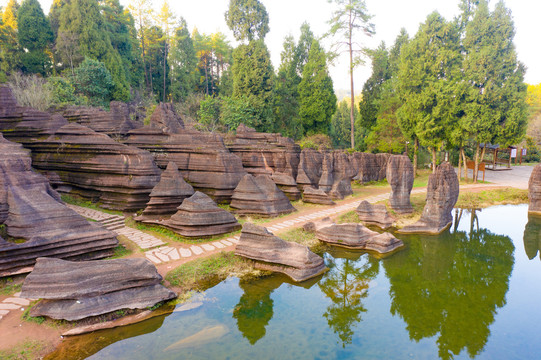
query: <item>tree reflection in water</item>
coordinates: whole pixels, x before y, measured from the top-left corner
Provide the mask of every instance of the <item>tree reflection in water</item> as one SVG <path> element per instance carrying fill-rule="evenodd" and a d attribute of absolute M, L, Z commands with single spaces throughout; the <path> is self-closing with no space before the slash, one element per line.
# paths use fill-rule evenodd
<path fill-rule="evenodd" d="M 327 320 L 329 326 L 339 337 L 343 347 L 351 343 L 354 332 L 353 327 L 362 320 L 361 313 L 366 311 L 361 300 L 368 295 L 369 282 L 376 277 L 379 272 L 379 260 L 365 254 L 363 256 L 359 253 L 336 250 L 333 254 L 333 258 L 329 258 L 326 262 L 330 270 L 322 281 L 317 284 L 321 290 L 332 302 L 327 308 L 323 315 Z"/>
<path fill-rule="evenodd" d="M 530 260 L 534 259 L 540 251 L 539 257 L 541 261 L 541 217 L 532 215 L 528 215 L 528 222 L 526 225 L 523 238 L 524 246 L 526 254 Z"/>
<path fill-rule="evenodd" d="M 514 245 L 509 237 L 496 235 L 485 229 L 479 229 L 475 211 L 471 211 L 471 220 L 470 233 L 456 231 L 452 234 L 448 231 L 438 236 L 401 236 L 408 246 L 406 250 L 398 253 L 382 262 L 390 281 L 391 313 L 399 316 L 406 322 L 410 338 L 419 341 L 424 338 L 437 337 L 440 358 L 449 360 L 466 349 L 471 358 L 477 355 L 483 350 L 490 334 L 489 326 L 493 323 L 497 309 L 505 305 L 509 279 L 514 263 Z"/>

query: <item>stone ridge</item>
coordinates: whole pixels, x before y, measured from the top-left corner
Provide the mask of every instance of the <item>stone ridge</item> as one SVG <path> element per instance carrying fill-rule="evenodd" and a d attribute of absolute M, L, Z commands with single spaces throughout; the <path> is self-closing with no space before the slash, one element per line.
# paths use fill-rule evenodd
<path fill-rule="evenodd" d="M 409 158 L 404 155 L 392 155 L 389 159 L 387 167 L 386 177 L 388 182 L 391 186 L 390 203 L 391 208 L 396 212 L 400 214 L 405 214 L 413 212 L 413 208 L 410 201 L 410 194 L 413 186 L 414 178 L 414 171 L 413 166 Z"/>

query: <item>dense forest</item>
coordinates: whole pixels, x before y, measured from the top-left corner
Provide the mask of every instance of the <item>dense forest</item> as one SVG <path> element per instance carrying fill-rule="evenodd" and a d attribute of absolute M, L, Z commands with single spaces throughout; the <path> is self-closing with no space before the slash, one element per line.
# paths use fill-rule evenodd
<path fill-rule="evenodd" d="M 376 49 L 353 49 L 354 39 L 375 33 L 368 10 L 363 0 L 333 0 L 336 11 L 329 20 L 329 33 L 314 35 L 308 23 L 303 23 L 298 40 L 289 35 L 284 39 L 280 65 L 274 70 L 264 39 L 269 30 L 269 14 L 260 0 L 230 0 L 225 19 L 239 45 L 233 48 L 223 33 L 203 34 L 195 28 L 190 33 L 187 20 L 173 13 L 167 1 L 132 0 L 126 9 L 116 0 L 54 0 L 47 17 L 37 0 L 10 0 L 0 11 L 0 82 L 7 82 L 17 91 L 27 94 L 25 104 L 44 109 L 72 104 L 107 107 L 111 100 L 131 102 L 150 110 L 158 101 L 172 102 L 183 115 L 202 129 L 226 132 L 233 130 L 242 122 L 261 131 L 278 132 L 301 141 L 302 146 L 317 146 L 327 143 L 335 147 L 399 153 L 406 151 L 417 153 L 421 148 L 430 153 L 435 164 L 437 151 L 452 150 L 463 161 L 468 154 L 478 160 L 482 153 L 479 143 L 497 143 L 504 146 L 521 142 L 531 118 L 529 134 L 532 146 L 541 139 L 540 112 L 541 96 L 540 85 L 528 87 L 524 82 L 525 67 L 518 61 L 513 41 L 515 30 L 510 12 L 501 1 L 489 8 L 486 0 L 459 0 L 461 15 L 449 21 L 436 12 L 429 15 L 412 37 L 403 29 L 389 48 L 383 43 Z M 371 62 L 372 74 L 357 97 L 352 86 L 351 98 L 338 103 L 328 69 L 332 61 L 342 50 L 335 48 L 325 49 L 321 40 L 325 37 L 349 46 L 343 51 L 350 55 L 350 74 L 363 57 Z"/>

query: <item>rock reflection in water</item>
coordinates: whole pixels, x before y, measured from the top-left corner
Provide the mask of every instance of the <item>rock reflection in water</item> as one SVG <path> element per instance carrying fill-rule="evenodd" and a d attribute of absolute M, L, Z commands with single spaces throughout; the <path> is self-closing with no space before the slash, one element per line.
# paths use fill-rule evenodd
<path fill-rule="evenodd" d="M 343 348 L 345 348 L 347 344 L 351 344 L 354 333 L 354 326 L 362 320 L 361 313 L 366 312 L 362 300 L 368 296 L 369 282 L 375 278 L 379 272 L 379 260 L 366 254 L 344 250 L 333 249 L 331 252 L 332 257 L 327 258 L 327 266 L 331 269 L 322 281 L 317 284 L 321 290 L 332 302 L 327 308 L 323 315 L 327 320 L 329 326 L 339 338 Z"/>
<path fill-rule="evenodd" d="M 525 251 L 527 256 L 531 260 L 535 258 L 539 251 L 540 255 L 539 256 L 541 261 L 541 217 L 533 215 L 528 215 L 528 222 L 525 227 L 523 239 Z"/>
<path fill-rule="evenodd" d="M 475 229 L 472 225 L 470 233 L 457 231 L 452 234 L 448 231 L 438 236 L 428 237 L 410 236 L 402 238 L 409 244 L 408 249 L 395 255 L 382 263 L 390 280 L 391 314 L 400 316 L 406 323 L 410 338 L 415 341 L 436 336 L 440 359 L 449 359 L 466 349 L 471 358 L 481 353 L 485 346 L 490 334 L 490 326 L 498 309 L 505 306 L 509 280 L 514 263 L 514 245 L 509 237 L 496 235 L 485 229 Z M 475 212 L 473 210 L 471 222 L 475 220 Z"/>

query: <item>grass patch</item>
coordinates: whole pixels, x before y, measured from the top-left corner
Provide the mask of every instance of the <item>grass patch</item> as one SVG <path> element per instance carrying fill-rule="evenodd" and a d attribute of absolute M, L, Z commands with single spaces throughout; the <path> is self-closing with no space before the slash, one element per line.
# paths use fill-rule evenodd
<path fill-rule="evenodd" d="M 33 322 L 37 324 L 42 324 L 46 321 L 46 317 L 40 316 L 34 317 L 30 315 L 30 311 L 32 308 L 37 302 L 38 301 L 31 303 L 24 311 L 21 317 L 24 321 L 31 322 Z"/>
<path fill-rule="evenodd" d="M 114 215 L 122 215 L 124 214 L 120 211 L 116 211 L 103 208 L 99 206 L 101 204 L 97 203 L 94 203 L 89 200 L 87 200 L 76 197 L 67 194 L 63 194 L 62 193 L 61 198 L 65 203 L 83 207 L 88 208 L 106 213 Z"/>
<path fill-rule="evenodd" d="M 321 255 L 330 249 L 330 245 L 325 244 L 325 243 L 320 241 L 316 238 L 315 233 L 305 231 L 301 228 L 295 228 L 284 233 L 280 235 L 280 238 L 284 240 L 297 243 L 308 247 L 315 253 Z"/>
<path fill-rule="evenodd" d="M 19 277 L 15 278 L 10 277 L 4 278 L 0 278 L 0 295 L 5 295 L 7 296 L 12 295 L 20 291 L 21 291 L 22 285 L 24 280 L 24 276 Z"/>
<path fill-rule="evenodd" d="M 486 190 L 478 192 L 465 192 L 460 194 L 457 202 L 456 207 L 460 208 L 473 209 L 485 208 L 491 206 L 497 205 L 518 204 L 528 203 L 528 190 L 517 189 L 513 188 Z"/>
<path fill-rule="evenodd" d="M 354 211 L 350 211 L 340 215 L 336 218 L 336 222 L 337 224 L 350 223 L 359 223 L 360 221 L 356 212 Z"/>
<path fill-rule="evenodd" d="M 113 256 L 112 256 L 107 259 L 116 259 L 120 258 L 125 257 L 133 253 L 133 249 L 129 249 L 122 244 L 119 244 L 118 246 L 114 248 L 114 252 Z"/>
<path fill-rule="evenodd" d="M 220 252 L 220 253 L 203 258 L 196 259 L 182 265 L 168 273 L 165 278 L 172 286 L 181 288 L 184 291 L 194 290 L 199 291 L 204 290 L 220 281 L 232 276 L 236 276 L 240 277 L 247 276 L 261 276 L 264 272 L 254 270 L 251 261 L 235 255 L 233 252 Z"/>
<path fill-rule="evenodd" d="M 17 345 L 13 349 L 7 350 L 0 350 L 0 359 L 7 360 L 31 360 L 40 358 L 39 355 L 45 348 L 44 343 L 39 341 L 33 340 L 27 340 Z"/>

